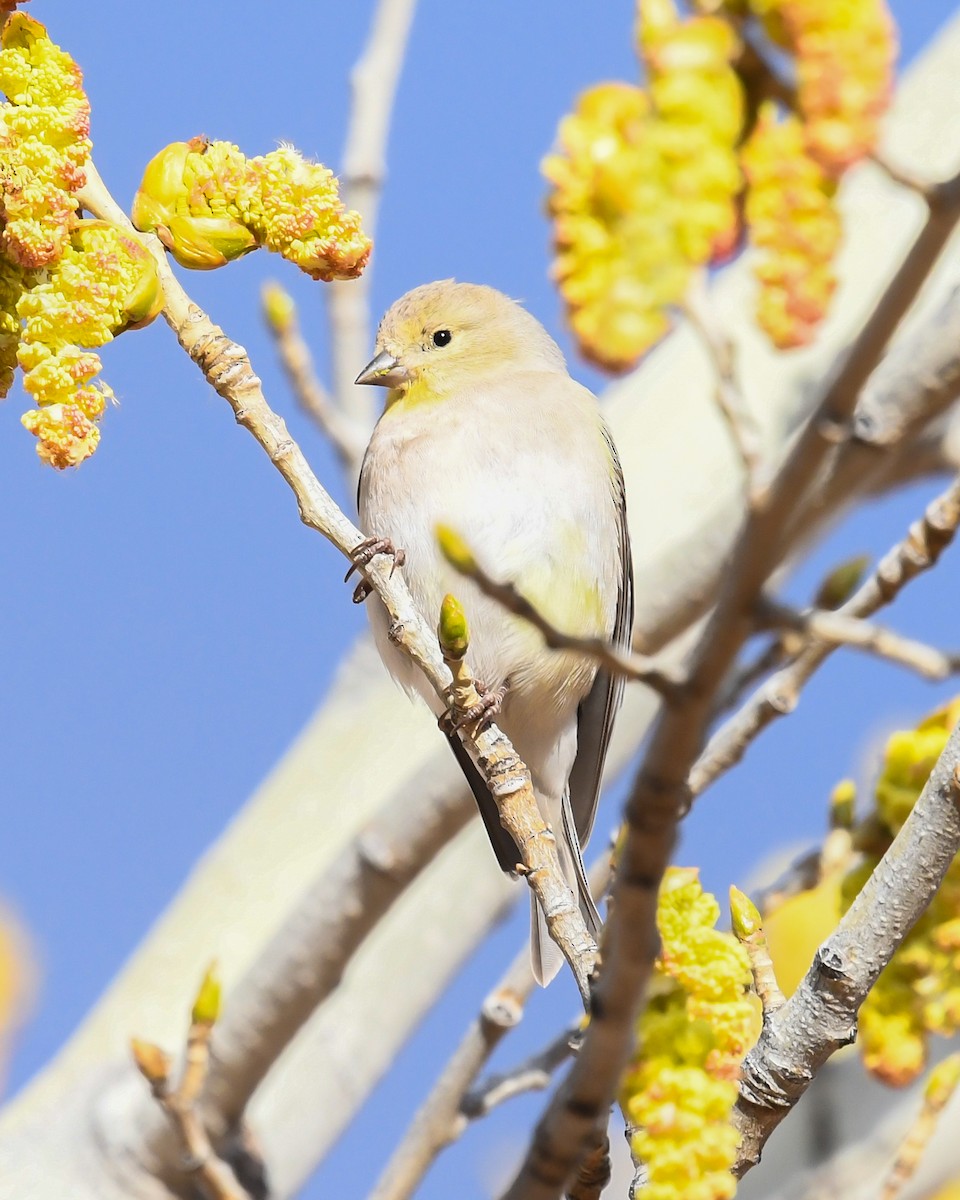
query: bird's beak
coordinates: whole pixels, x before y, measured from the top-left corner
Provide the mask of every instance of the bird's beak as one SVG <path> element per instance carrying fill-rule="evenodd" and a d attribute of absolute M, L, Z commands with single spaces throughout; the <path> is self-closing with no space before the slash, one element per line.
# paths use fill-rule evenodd
<path fill-rule="evenodd" d="M 394 387 L 408 379 L 408 372 L 399 362 L 397 358 L 388 351 L 384 350 L 377 354 L 356 378 L 355 384 L 369 384 Z"/>

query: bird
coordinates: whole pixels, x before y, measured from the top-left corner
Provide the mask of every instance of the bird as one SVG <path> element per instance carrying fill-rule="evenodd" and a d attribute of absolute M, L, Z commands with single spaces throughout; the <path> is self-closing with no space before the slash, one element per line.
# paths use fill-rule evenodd
<path fill-rule="evenodd" d="M 445 594 L 455 594 L 469 618 L 469 663 L 488 709 L 529 769 L 540 812 L 555 834 L 563 874 L 595 939 L 602 924 L 586 878 L 582 852 L 593 828 L 604 764 L 624 682 L 582 655 L 548 649 L 540 632 L 457 574 L 440 553 L 435 531 L 443 524 L 462 536 L 485 573 L 511 583 L 555 626 L 576 636 L 602 637 L 623 650 L 629 647 L 633 618 L 633 578 L 623 475 L 616 450 L 594 394 L 570 377 L 562 351 L 540 322 L 517 302 L 492 287 L 447 279 L 415 287 L 389 307 L 377 330 L 374 356 L 355 381 L 390 389 L 362 462 L 357 502 L 365 551 L 394 550 L 419 611 L 435 624 Z M 475 796 L 492 846 L 503 871 L 515 872 L 521 857 L 480 774 L 453 730 L 447 730 L 451 746 Z M 387 611 L 376 601 L 367 607 L 377 648 L 389 672 L 411 694 L 420 694 L 439 717 L 444 704 L 409 658 L 389 639 Z M 531 964 L 538 983 L 547 984 L 563 963 L 531 891 Z"/>

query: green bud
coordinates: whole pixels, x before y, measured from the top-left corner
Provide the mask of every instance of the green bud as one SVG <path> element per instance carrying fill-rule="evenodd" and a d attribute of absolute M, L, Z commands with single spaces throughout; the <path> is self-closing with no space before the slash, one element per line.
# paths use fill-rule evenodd
<path fill-rule="evenodd" d="M 263 286 L 261 292 L 261 298 L 265 320 L 275 334 L 283 334 L 296 319 L 297 312 L 295 303 L 291 295 L 280 285 L 274 281 L 268 281 Z"/>
<path fill-rule="evenodd" d="M 476 569 L 476 561 L 473 554 L 465 540 L 455 531 L 450 527 L 439 523 L 435 528 L 435 534 L 440 551 L 449 564 L 462 574 L 471 575 Z"/>
<path fill-rule="evenodd" d="M 832 610 L 840 607 L 853 593 L 859 585 L 871 561 L 869 555 L 859 555 L 846 560 L 833 569 L 821 583 L 814 599 L 814 604 L 817 608 Z"/>
<path fill-rule="evenodd" d="M 830 799 L 830 828 L 835 829 L 851 830 L 853 825 L 856 797 L 856 786 L 853 780 L 846 779 L 839 782 L 833 789 Z"/>
<path fill-rule="evenodd" d="M 442 602 L 438 627 L 438 637 L 445 657 L 459 659 L 465 655 L 469 644 L 469 628 L 463 607 L 453 595 L 447 594 Z"/>
<path fill-rule="evenodd" d="M 228 216 L 212 217 L 195 217 L 177 214 L 156 228 L 157 236 L 181 266 L 200 270 L 215 269 L 255 249 L 258 244 L 254 235 L 243 225 Z"/>
<path fill-rule="evenodd" d="M 733 931 L 738 940 L 743 941 L 757 933 L 762 927 L 762 921 L 759 911 L 747 895 L 734 886 L 730 886 L 730 908 Z"/>
<path fill-rule="evenodd" d="M 221 1004 L 221 986 L 216 961 L 209 966 L 204 976 L 194 1002 L 191 1018 L 193 1024 L 213 1025 L 217 1020 L 220 1014 Z"/>

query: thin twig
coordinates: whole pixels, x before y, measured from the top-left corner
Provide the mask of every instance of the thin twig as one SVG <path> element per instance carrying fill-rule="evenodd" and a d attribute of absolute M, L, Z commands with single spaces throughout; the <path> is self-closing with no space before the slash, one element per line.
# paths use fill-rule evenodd
<path fill-rule="evenodd" d="M 134 1059 L 140 1072 L 150 1085 L 152 1093 L 167 1116 L 183 1149 L 184 1158 L 179 1168 L 196 1181 L 203 1195 L 210 1200 L 250 1200 L 249 1194 L 239 1183 L 229 1165 L 217 1156 L 197 1104 L 210 1066 L 210 1041 L 217 1012 L 199 1012 L 201 998 L 213 975 L 208 971 L 192 1016 L 187 1038 L 185 1062 L 179 1084 L 174 1085 L 171 1078 L 171 1059 L 156 1045 L 135 1038 L 131 1044 Z"/>
<path fill-rule="evenodd" d="M 302 335 L 295 306 L 290 298 L 275 284 L 268 284 L 264 291 L 267 326 L 273 336 L 279 360 L 287 376 L 294 396 L 303 411 L 311 417 L 330 442 L 344 468 L 351 472 L 358 472 L 370 431 L 339 408 L 316 374 L 310 349 Z M 272 300 L 281 312 L 271 311 Z"/>
<path fill-rule="evenodd" d="M 715 393 L 717 407 L 728 428 L 744 468 L 748 502 L 751 506 L 760 496 L 763 452 L 760 428 L 746 402 L 736 369 L 734 347 L 729 337 L 723 329 L 711 305 L 709 295 L 703 277 L 698 275 L 689 289 L 682 309 L 693 328 L 700 338 L 712 362 L 717 378 Z"/>
<path fill-rule="evenodd" d="M 461 1110 L 467 1118 L 474 1120 L 487 1115 L 499 1105 L 522 1094 L 548 1087 L 556 1072 L 578 1049 L 583 1023 L 579 1022 L 565 1029 L 545 1046 L 512 1068 L 490 1075 L 468 1091 L 462 1100 Z"/>
<path fill-rule="evenodd" d="M 378 1180 L 369 1200 L 408 1200 L 414 1193 L 433 1162 L 443 1149 L 461 1136 L 470 1122 L 464 1110 L 464 1098 L 485 1064 L 507 1033 L 519 1023 L 529 997 L 535 986 L 528 947 L 524 948 L 486 997 L 477 1016 L 471 1023 L 422 1104 Z M 610 854 L 605 854 L 590 868 L 589 879 L 592 894 L 599 899 L 606 892 L 610 878 Z"/>
<path fill-rule="evenodd" d="M 738 763 L 760 732 L 778 718 L 794 711 L 803 687 L 836 648 L 838 643 L 814 641 L 794 660 L 785 666 L 762 685 L 739 711 L 715 733 L 691 770 L 688 782 L 690 796 L 697 797 L 722 774 Z M 913 524 L 905 537 L 884 556 L 873 572 L 848 601 L 831 615 L 844 618 L 866 618 L 894 600 L 904 586 L 918 575 L 934 566 L 945 548 L 951 543 L 960 524 L 960 479 L 956 479 L 942 494 L 929 504 L 921 519 Z"/>
<path fill-rule="evenodd" d="M 512 582 L 500 582 L 487 573 L 459 537 L 441 533 L 440 545 L 451 565 L 462 574 L 473 581 L 484 594 L 500 603 L 504 608 L 528 621 L 541 632 L 547 645 L 553 649 L 569 651 L 594 660 L 613 673 L 645 684 L 666 699 L 671 700 L 685 684 L 680 671 L 656 665 L 655 661 L 644 655 L 622 651 L 601 638 L 575 636 L 560 631 L 520 593 Z"/>
<path fill-rule="evenodd" d="M 818 950 L 808 974 L 784 1006 L 765 1021 L 760 1039 L 743 1061 L 735 1123 L 741 1138 L 736 1171 L 739 1176 L 755 1165 L 770 1134 L 795 1105 L 827 1059 L 839 1048 L 855 1040 L 857 1012 L 875 981 L 933 897 L 960 847 L 960 796 L 957 791 L 960 768 L 960 726 L 953 731 L 920 796 L 898 834 L 837 927 Z"/>
<path fill-rule="evenodd" d="M 782 627 L 836 647 L 846 646 L 862 650 L 915 671 L 929 680 L 942 681 L 960 669 L 960 659 L 929 645 L 904 636 L 890 629 L 842 612 L 817 609 L 796 610 L 773 600 L 762 600 L 759 615 L 764 625 Z"/>
<path fill-rule="evenodd" d="M 380 196 L 386 172 L 385 154 L 395 97 L 417 0 L 379 0 L 365 48 L 351 75 L 352 99 L 344 152 L 341 191 L 346 204 L 360 212 L 367 235 L 375 238 Z M 330 284 L 325 292 L 330 329 L 333 393 L 341 410 L 369 432 L 376 420 L 374 390 L 354 386 L 354 379 L 369 358 L 373 342 L 370 312 L 371 275 L 368 269 L 357 281 Z"/>
<path fill-rule="evenodd" d="M 934 1132 L 941 1114 L 953 1095 L 960 1081 L 960 1055 L 953 1054 L 935 1067 L 931 1072 L 925 1088 L 922 1108 L 904 1137 L 880 1194 L 879 1200 L 895 1200 L 915 1172 Z"/>
<path fill-rule="evenodd" d="M 619 1077 L 629 1055 L 636 1017 L 653 968 L 656 951 L 655 915 L 658 889 L 675 844 L 679 819 L 690 803 L 689 774 L 702 747 L 718 691 L 753 628 L 752 615 L 758 598 L 785 550 L 784 532 L 838 439 L 850 436 L 851 419 L 861 390 L 923 284 L 960 216 L 960 175 L 939 190 L 939 200 L 838 369 L 814 413 L 801 430 L 763 499 L 749 512 L 731 558 L 725 584 L 692 657 L 690 681 L 674 703 L 662 706 L 645 757 L 626 803 L 626 834 L 622 843 L 612 905 L 602 944 L 603 968 L 595 989 L 594 1011 L 581 1051 L 538 1124 L 527 1154 L 504 1200 L 554 1200 L 604 1127 Z"/>

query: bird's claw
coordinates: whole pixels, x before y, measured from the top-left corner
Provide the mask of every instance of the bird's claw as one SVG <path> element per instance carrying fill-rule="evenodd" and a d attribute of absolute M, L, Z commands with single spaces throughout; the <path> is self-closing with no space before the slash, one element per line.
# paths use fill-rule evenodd
<path fill-rule="evenodd" d="M 402 567 L 406 559 L 405 551 L 395 547 L 391 539 L 371 536 L 360 542 L 351 553 L 351 565 L 343 578 L 346 583 L 355 571 L 367 566 L 374 557 L 380 554 L 390 555 L 393 559 L 390 578 L 398 567 Z M 353 592 L 353 603 L 358 604 L 363 603 L 373 590 L 372 586 L 364 580 L 359 583 Z"/>
<path fill-rule="evenodd" d="M 507 692 L 506 686 L 491 689 L 479 681 L 474 681 L 475 688 L 480 698 L 477 703 L 465 709 L 448 708 L 438 719 L 438 725 L 444 733 L 451 735 L 465 725 L 476 723 L 479 731 L 487 727 L 501 711 L 504 698 Z"/>

